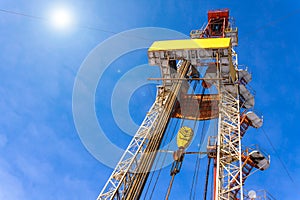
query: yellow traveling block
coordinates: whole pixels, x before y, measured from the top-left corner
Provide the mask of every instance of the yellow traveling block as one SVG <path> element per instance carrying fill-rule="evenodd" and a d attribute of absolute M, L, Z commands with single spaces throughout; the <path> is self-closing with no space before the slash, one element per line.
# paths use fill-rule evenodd
<path fill-rule="evenodd" d="M 177 144 L 178 148 L 183 147 L 183 148 L 187 148 L 190 144 L 192 140 L 194 135 L 194 132 L 190 127 L 184 126 L 183 127 L 182 126 L 178 132 L 177 137 Z"/>

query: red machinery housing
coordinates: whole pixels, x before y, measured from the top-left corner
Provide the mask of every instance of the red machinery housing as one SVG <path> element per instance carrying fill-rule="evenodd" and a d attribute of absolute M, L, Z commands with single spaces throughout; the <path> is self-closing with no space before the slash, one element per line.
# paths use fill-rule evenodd
<path fill-rule="evenodd" d="M 225 37 L 225 29 L 228 27 L 229 23 L 229 9 L 220 9 L 222 10 L 218 10 L 208 11 L 208 23 L 206 27 L 201 36 L 201 38 L 216 37 Z"/>

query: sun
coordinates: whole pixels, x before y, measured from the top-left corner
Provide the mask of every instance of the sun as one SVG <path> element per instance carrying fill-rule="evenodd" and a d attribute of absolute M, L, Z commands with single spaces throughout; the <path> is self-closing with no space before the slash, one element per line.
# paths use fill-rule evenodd
<path fill-rule="evenodd" d="M 55 10 L 54 8 L 50 14 L 50 21 L 53 27 L 60 29 L 66 29 L 70 28 L 73 23 L 73 17 L 71 13 L 68 9 L 64 8 L 56 8 Z"/>

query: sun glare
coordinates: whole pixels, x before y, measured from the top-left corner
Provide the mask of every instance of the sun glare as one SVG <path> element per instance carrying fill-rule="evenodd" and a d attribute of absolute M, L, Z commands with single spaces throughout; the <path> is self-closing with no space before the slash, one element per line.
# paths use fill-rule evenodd
<path fill-rule="evenodd" d="M 69 29 L 73 22 L 73 18 L 72 15 L 69 10 L 68 10 L 64 8 L 57 8 L 52 11 L 50 15 L 50 21 L 52 25 L 56 28 L 61 29 Z"/>

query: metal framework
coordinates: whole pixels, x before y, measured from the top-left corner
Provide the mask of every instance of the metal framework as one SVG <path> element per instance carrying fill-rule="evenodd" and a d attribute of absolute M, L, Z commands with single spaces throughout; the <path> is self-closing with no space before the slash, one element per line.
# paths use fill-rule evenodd
<path fill-rule="evenodd" d="M 219 92 L 220 97 L 219 106 L 219 123 L 217 145 L 217 164 L 215 194 L 215 199 L 235 199 L 232 197 L 232 191 L 237 190 L 243 191 L 242 172 L 242 162 L 241 157 L 242 153 L 241 148 L 240 121 L 239 89 L 237 84 L 227 79 L 231 76 L 222 76 L 222 69 L 227 63 L 222 62 L 217 53 L 217 73 L 219 78 L 224 78 L 224 80 L 220 80 L 217 84 Z M 231 91 L 235 91 L 231 94 L 227 89 L 230 84 L 231 88 Z M 236 63 L 237 65 L 237 61 L 235 58 Z"/>
<path fill-rule="evenodd" d="M 141 125 L 136 134 L 133 138 L 104 187 L 97 199 L 137 199 L 140 193 L 136 192 L 136 187 L 141 187 L 145 181 L 150 170 L 155 157 L 157 148 L 158 148 L 166 126 L 169 120 L 170 115 L 182 82 L 183 81 L 178 81 L 174 84 L 170 84 L 170 81 L 165 81 L 163 86 L 159 87 L 158 90 L 156 100 Z M 178 73 L 170 70 L 168 60 L 161 59 L 162 72 L 167 78 L 174 77 L 183 78 L 188 70 L 190 63 L 186 61 L 182 62 L 178 69 Z"/>
<path fill-rule="evenodd" d="M 128 200 L 139 199 L 151 169 L 169 121 L 171 117 L 199 120 L 206 120 L 218 118 L 218 132 L 216 137 L 209 138 L 207 151 L 209 158 L 214 158 L 214 200 L 236 200 L 239 196 L 239 200 L 248 199 L 244 193 L 243 184 L 253 168 L 263 170 L 269 167 L 269 159 L 258 151 L 247 152 L 242 150 L 242 139 L 249 126 L 259 128 L 262 124 L 262 120 L 254 112 L 246 110 L 254 106 L 254 97 L 247 85 L 251 80 L 251 76 L 245 69 L 239 69 L 237 54 L 232 47 L 238 44 L 237 30 L 229 20 L 229 10 L 225 10 L 209 11 L 208 16 L 209 20 L 205 28 L 190 32 L 192 39 L 186 40 L 155 41 L 148 51 L 149 65 L 159 65 L 161 72 L 163 86 L 158 86 L 156 99 L 141 125 L 105 185 L 97 199 L 101 200 L 108 199 L 124 199 Z M 218 92 L 217 94 L 188 95 L 183 83 L 192 78 L 186 74 L 197 73 L 199 67 L 208 67 L 203 78 L 195 77 L 201 80 L 204 88 L 215 86 Z M 198 102 L 201 98 L 201 104 L 194 103 L 199 107 L 191 107 L 189 103 Z M 201 111 L 195 113 L 195 108 Z"/>

